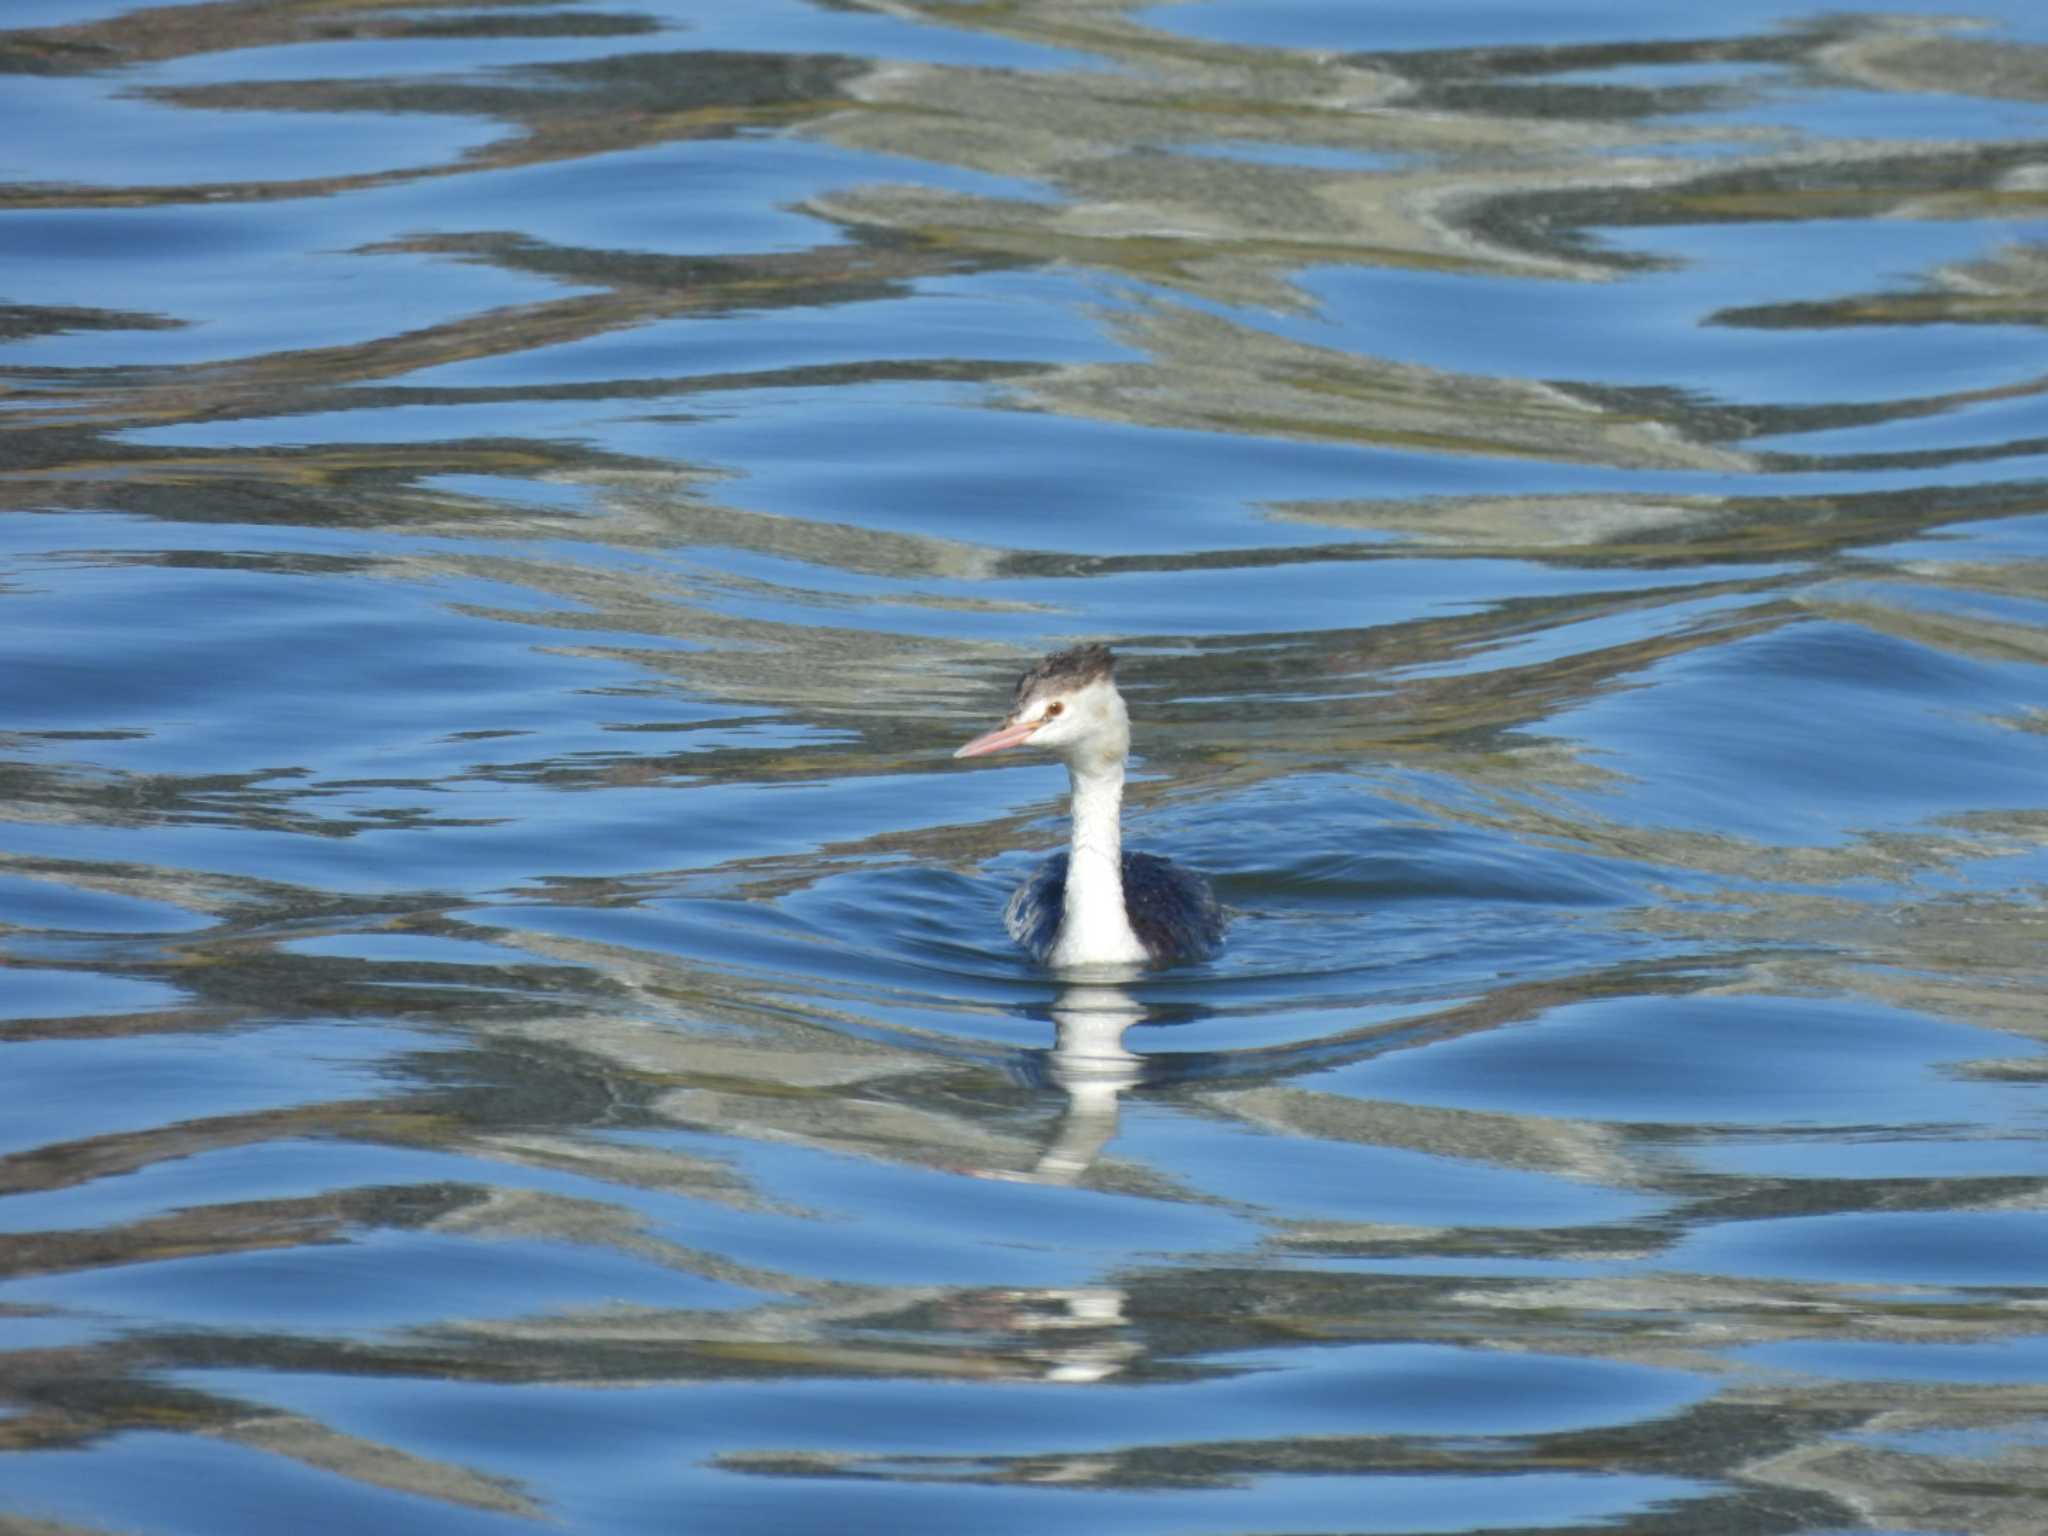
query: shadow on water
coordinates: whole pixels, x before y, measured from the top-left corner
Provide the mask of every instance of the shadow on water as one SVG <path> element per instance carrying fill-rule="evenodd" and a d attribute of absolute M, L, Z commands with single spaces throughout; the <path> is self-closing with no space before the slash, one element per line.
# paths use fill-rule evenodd
<path fill-rule="evenodd" d="M 2042 1528 L 2042 1021 L 2048 491 L 2041 478 L 2048 43 L 2034 20 L 1739 12 L 1709 27 L 1653 14 L 1533 41 L 1493 14 L 1070 3 L 533 7 L 34 2 L 0 37 L 20 130 L 0 176 L 0 580 L 8 701 L 0 726 L 0 1035 L 13 1101 L 0 1134 L 0 1530 L 219 1531 L 311 1518 L 333 1530 L 1039 1528 L 2019 1532 Z M 1004 897 L 1062 828 L 1057 769 L 946 761 L 1028 656 L 1081 635 L 1116 639 L 1138 732 L 1130 834 L 1210 872 L 1234 915 L 1227 949 L 1201 968 L 1062 982 L 1000 946 Z"/>

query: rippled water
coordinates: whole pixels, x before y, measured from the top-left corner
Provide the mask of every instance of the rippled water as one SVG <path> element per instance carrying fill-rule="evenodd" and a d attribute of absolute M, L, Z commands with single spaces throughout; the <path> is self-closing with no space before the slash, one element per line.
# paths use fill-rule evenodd
<path fill-rule="evenodd" d="M 2048 871 L 2048 21 L 2018 0 L 1948 17 L 1680 7 L 844 0 L 839 3 L 11 0 L 0 36 L 0 776 L 0 1531 L 331 1531 L 1897 1532 L 2032 1536 L 2048 1526 L 2048 1239 L 2042 1037 Z M 951 761 L 1035 654 L 1084 637 L 1115 641 L 1138 735 L 1128 837 L 1210 872 L 1235 917 L 1214 963 L 1122 980 L 1041 973 L 1003 940 L 1006 893 L 1063 831 L 1063 774 L 1045 760 Z"/>

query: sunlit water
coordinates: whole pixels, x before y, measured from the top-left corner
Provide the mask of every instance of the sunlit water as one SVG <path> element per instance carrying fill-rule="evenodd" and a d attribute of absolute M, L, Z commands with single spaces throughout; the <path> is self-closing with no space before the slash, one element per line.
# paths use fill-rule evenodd
<path fill-rule="evenodd" d="M 0 775 L 0 1530 L 11 1532 L 1808 1532 L 2025 1533 L 2048 1529 L 2048 1181 L 2042 1047 L 2048 869 L 2048 22 L 2016 0 L 1944 19 L 1722 7 L 997 4 L 186 4 L 13 0 L 0 33 Z M 1006 946 L 1002 902 L 1062 830 L 1063 774 L 1047 760 L 952 761 L 1034 655 L 1081 638 L 1115 641 L 1138 738 L 1127 838 L 1209 872 L 1234 917 L 1216 961 L 1137 977 L 1049 976 Z"/>

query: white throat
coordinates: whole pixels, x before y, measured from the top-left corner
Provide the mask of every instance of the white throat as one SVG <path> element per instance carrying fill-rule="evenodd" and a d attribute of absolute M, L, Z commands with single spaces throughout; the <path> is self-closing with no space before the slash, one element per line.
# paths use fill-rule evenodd
<path fill-rule="evenodd" d="M 1072 828 L 1061 926 L 1047 959 L 1055 966 L 1144 963 L 1149 956 L 1128 921 L 1122 875 L 1120 818 L 1125 774 L 1123 743 L 1118 741 L 1113 752 L 1069 756 Z"/>

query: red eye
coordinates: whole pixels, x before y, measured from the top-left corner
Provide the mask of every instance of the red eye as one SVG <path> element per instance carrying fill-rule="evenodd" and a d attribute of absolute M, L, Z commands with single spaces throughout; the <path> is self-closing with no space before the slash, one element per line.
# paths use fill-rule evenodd
<path fill-rule="evenodd" d="M 1053 718 L 1062 713 L 1064 705 L 1059 701 L 1053 701 L 1047 705 L 1045 712 L 1045 718 Z"/>

